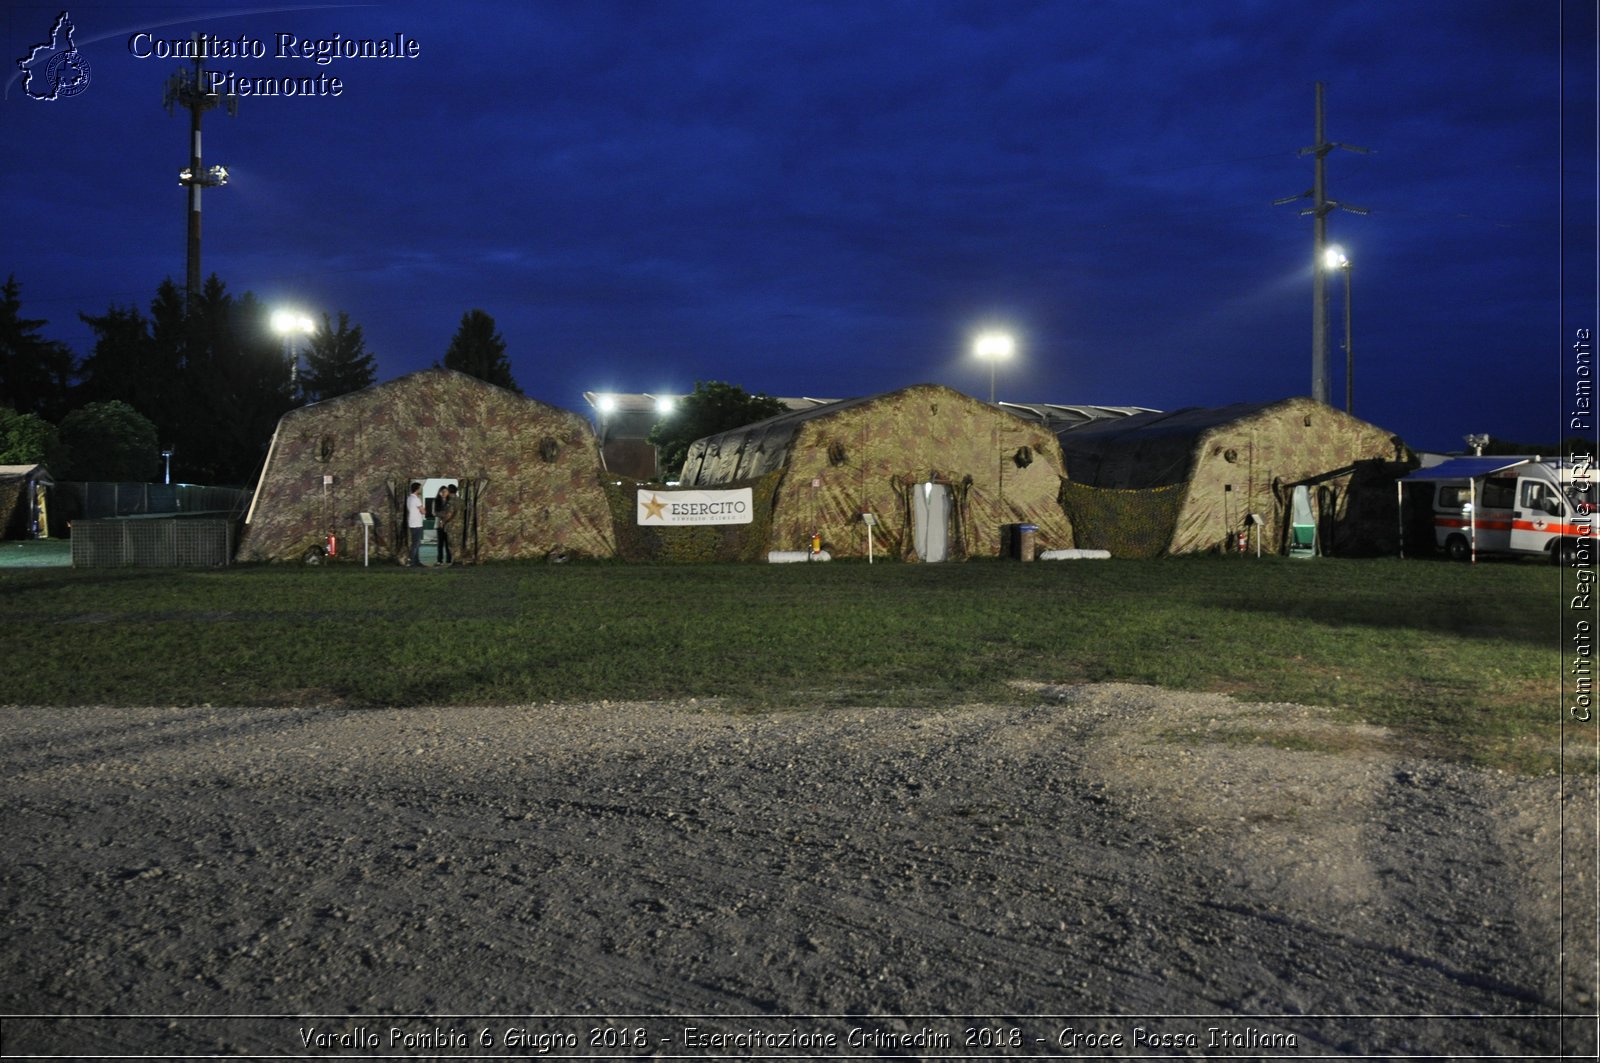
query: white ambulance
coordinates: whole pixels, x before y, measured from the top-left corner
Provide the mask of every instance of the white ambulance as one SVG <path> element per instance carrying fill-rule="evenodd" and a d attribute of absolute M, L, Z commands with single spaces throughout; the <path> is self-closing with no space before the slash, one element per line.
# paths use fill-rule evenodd
<path fill-rule="evenodd" d="M 1436 545 L 1455 560 L 1474 560 L 1478 554 L 1546 556 L 1554 560 L 1571 559 L 1581 545 L 1592 550 L 1596 507 L 1596 468 L 1586 457 L 1573 464 L 1532 457 L 1461 457 L 1408 474 L 1404 482 L 1429 484 Z"/>

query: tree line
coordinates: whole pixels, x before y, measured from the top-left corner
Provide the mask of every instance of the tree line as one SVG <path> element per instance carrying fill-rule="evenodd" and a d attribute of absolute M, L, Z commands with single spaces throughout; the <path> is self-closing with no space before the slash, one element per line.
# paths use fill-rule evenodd
<path fill-rule="evenodd" d="M 100 315 L 79 314 L 93 332 L 92 350 L 81 359 L 66 345 L 41 335 L 47 321 L 24 317 L 20 285 L 13 275 L 0 288 L 0 464 L 46 464 L 58 480 L 158 480 L 163 474 L 163 452 L 170 452 L 174 480 L 191 483 L 251 485 L 255 481 L 278 420 L 292 408 L 366 388 L 376 382 L 377 357 L 367 349 L 361 326 L 351 323 L 346 312 L 324 316 L 307 341 L 304 372 L 294 376 L 284 339 L 271 329 L 266 308 L 249 292 L 235 297 L 214 273 L 191 303 L 170 279 L 162 282 L 147 310 L 113 305 Z M 441 363 L 521 394 L 511 374 L 505 343 L 487 312 L 467 311 Z"/>

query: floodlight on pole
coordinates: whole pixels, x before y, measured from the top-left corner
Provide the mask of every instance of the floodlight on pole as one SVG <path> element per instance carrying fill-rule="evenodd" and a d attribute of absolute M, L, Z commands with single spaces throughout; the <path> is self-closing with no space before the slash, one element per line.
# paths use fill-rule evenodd
<path fill-rule="evenodd" d="M 298 366 L 299 362 L 298 337 L 314 333 L 316 329 L 314 321 L 308 316 L 297 311 L 286 309 L 280 309 L 271 314 L 272 329 L 284 338 L 285 356 L 290 368 L 291 391 L 298 385 Z"/>
<path fill-rule="evenodd" d="M 1315 129 L 1316 143 L 1300 150 L 1300 156 L 1313 155 L 1315 160 L 1313 187 L 1302 194 L 1275 200 L 1275 205 L 1282 205 L 1309 198 L 1313 204 L 1299 213 L 1313 218 L 1313 254 L 1311 266 L 1313 290 L 1312 396 L 1317 401 L 1330 405 L 1327 357 L 1327 314 L 1326 269 L 1320 268 L 1327 244 L 1327 215 L 1335 208 L 1364 216 L 1368 209 L 1330 199 L 1327 194 L 1325 175 L 1325 159 L 1336 148 L 1362 154 L 1370 154 L 1369 148 L 1327 141 L 1325 134 L 1324 109 L 1324 82 L 1315 82 Z"/>
<path fill-rule="evenodd" d="M 1352 326 L 1352 263 L 1341 247 L 1332 244 L 1324 251 L 1324 268 L 1330 272 L 1336 270 L 1343 274 L 1344 288 L 1344 345 L 1346 357 L 1345 376 L 1345 407 L 1347 413 L 1353 413 L 1353 349 Z"/>
<path fill-rule="evenodd" d="M 1012 336 L 1003 332 L 994 331 L 981 334 L 976 338 L 973 349 L 975 356 L 989 363 L 990 377 L 990 402 L 995 403 L 995 366 L 998 361 L 1011 359 L 1015 350 L 1015 342 Z"/>

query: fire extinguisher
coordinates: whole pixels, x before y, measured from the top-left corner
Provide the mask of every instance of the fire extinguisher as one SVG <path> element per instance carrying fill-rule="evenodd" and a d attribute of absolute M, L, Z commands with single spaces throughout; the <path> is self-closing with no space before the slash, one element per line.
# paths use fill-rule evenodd
<path fill-rule="evenodd" d="M 1240 530 L 1237 534 L 1236 540 L 1238 552 L 1242 553 L 1246 552 L 1248 535 L 1247 530 Z"/>
<path fill-rule="evenodd" d="M 336 556 L 337 552 L 337 540 L 335 535 L 331 533 L 326 536 L 326 556 L 332 558 Z"/>

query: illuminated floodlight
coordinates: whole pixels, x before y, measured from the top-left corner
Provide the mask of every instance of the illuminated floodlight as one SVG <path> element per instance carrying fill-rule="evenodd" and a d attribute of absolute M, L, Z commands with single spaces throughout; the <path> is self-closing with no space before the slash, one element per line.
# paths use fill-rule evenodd
<path fill-rule="evenodd" d="M 271 316 L 271 326 L 284 340 L 284 357 L 289 364 L 291 392 L 297 387 L 299 379 L 299 356 L 298 339 L 301 335 L 308 336 L 315 332 L 315 323 L 310 317 L 298 311 L 286 309 L 278 309 Z"/>
<path fill-rule="evenodd" d="M 998 361 L 1011 359 L 1015 350 L 1015 341 L 1009 333 L 997 331 L 981 333 L 975 340 L 973 351 L 975 356 L 989 363 L 990 379 L 990 403 L 995 402 L 995 366 Z"/>
<path fill-rule="evenodd" d="M 179 175 L 180 185 L 189 186 L 193 185 L 203 187 L 220 187 L 227 184 L 229 177 L 227 170 L 222 165 L 214 165 L 207 170 L 204 175 L 197 176 L 189 166 L 180 170 Z"/>
<path fill-rule="evenodd" d="M 675 400 L 670 396 L 657 396 L 655 400 L 655 412 L 660 416 L 668 416 L 673 413 L 675 406 Z"/>
<path fill-rule="evenodd" d="M 272 329 L 281 335 L 288 336 L 296 334 L 309 334 L 315 331 L 315 323 L 310 317 L 297 311 L 283 309 L 279 309 L 272 314 L 271 319 Z"/>
<path fill-rule="evenodd" d="M 616 411 L 617 405 L 615 397 L 608 394 L 603 394 L 597 397 L 595 404 L 600 413 L 605 414 L 609 414 Z"/>
<path fill-rule="evenodd" d="M 992 361 L 1008 359 L 1014 354 L 1015 344 L 1013 337 L 1008 334 L 1000 332 L 990 332 L 980 335 L 975 341 L 974 352 L 977 357 Z"/>
<path fill-rule="evenodd" d="M 1333 245 L 1326 248 L 1324 252 L 1324 267 L 1330 271 L 1345 269 L 1349 267 L 1350 261 L 1341 247 Z"/>

